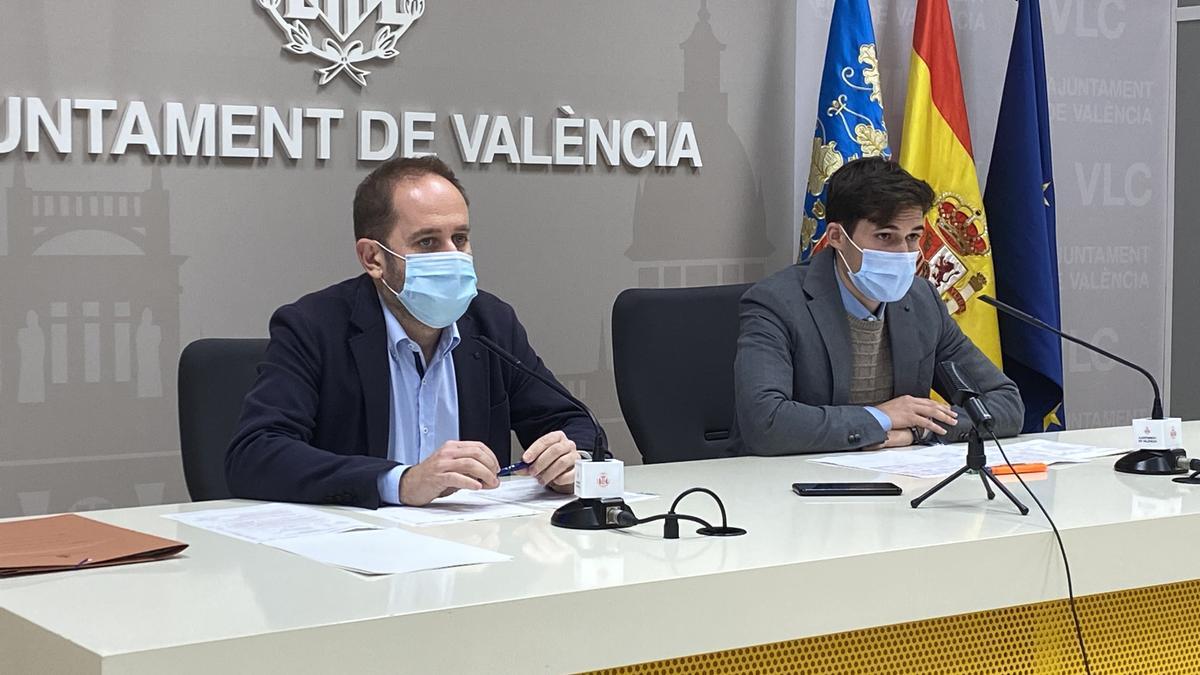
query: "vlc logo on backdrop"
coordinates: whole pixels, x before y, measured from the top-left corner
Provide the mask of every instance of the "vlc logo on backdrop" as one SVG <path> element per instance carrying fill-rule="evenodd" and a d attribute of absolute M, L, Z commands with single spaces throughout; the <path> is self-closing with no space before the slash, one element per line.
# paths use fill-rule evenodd
<path fill-rule="evenodd" d="M 326 85 L 343 72 L 361 86 L 367 85 L 366 77 L 371 73 L 357 65 L 374 59 L 391 60 L 398 56 L 397 42 L 416 20 L 423 16 L 425 0 L 257 0 L 257 4 L 268 13 L 288 41 L 283 48 L 297 55 L 312 55 L 329 63 L 326 67 L 317 69 L 320 85 Z M 361 40 L 350 40 L 353 35 L 372 14 L 378 15 L 375 22 L 378 27 L 369 50 Z M 318 46 L 307 23 L 320 20 L 331 37 L 326 37 Z"/>

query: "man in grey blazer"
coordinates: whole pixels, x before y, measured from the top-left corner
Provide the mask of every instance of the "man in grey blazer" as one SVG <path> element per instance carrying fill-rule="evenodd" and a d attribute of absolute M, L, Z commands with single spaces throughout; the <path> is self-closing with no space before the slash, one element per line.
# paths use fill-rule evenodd
<path fill-rule="evenodd" d="M 961 332 L 932 283 L 915 276 L 925 215 L 935 199 L 930 187 L 888 160 L 866 157 L 846 164 L 829 179 L 826 210 L 828 246 L 802 265 L 793 265 L 754 285 L 742 296 L 735 373 L 735 451 L 742 454 L 777 455 L 895 447 L 927 442 L 935 435 L 950 443 L 964 440 L 971 426 L 966 412 L 929 398 L 937 362 L 953 361 L 975 381 L 996 421 L 996 435 L 1011 436 L 1020 432 L 1024 409 L 1017 387 Z"/>

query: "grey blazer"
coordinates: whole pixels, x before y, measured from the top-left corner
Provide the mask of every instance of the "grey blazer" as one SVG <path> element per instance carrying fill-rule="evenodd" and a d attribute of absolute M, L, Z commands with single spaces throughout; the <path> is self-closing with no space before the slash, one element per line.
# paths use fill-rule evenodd
<path fill-rule="evenodd" d="M 848 319 L 837 284 L 832 248 L 815 254 L 807 265 L 793 265 L 752 286 L 741 298 L 740 328 L 735 365 L 735 414 L 733 451 L 740 454 L 777 455 L 852 450 L 882 443 L 887 436 L 875 418 L 861 406 L 849 405 L 851 358 Z M 994 418 L 997 436 L 1015 436 L 1022 427 L 1024 409 L 1017 387 L 959 330 L 933 285 L 918 278 L 903 299 L 886 305 L 885 316 L 893 363 L 895 396 L 928 397 L 934 386 L 934 365 L 943 360 L 953 361 L 976 382 Z M 943 440 L 949 442 L 964 441 L 971 425 L 964 410 L 956 408 L 959 420 Z"/>

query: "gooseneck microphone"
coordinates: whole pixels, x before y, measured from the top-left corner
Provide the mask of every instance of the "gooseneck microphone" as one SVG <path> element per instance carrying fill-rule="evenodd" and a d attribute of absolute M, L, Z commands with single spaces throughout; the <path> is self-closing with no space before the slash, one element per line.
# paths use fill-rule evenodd
<path fill-rule="evenodd" d="M 1151 415 L 1151 419 L 1163 419 L 1164 415 L 1159 386 L 1152 374 L 1144 368 L 1110 352 L 1098 346 L 1073 336 L 1044 322 L 1037 318 L 1012 306 L 987 295 L 979 295 L 979 299 L 1005 314 L 1023 322 L 1054 334 L 1067 341 L 1072 342 L 1130 368 L 1140 373 L 1150 381 L 1154 396 Z"/>
<path fill-rule="evenodd" d="M 574 396 L 558 382 L 524 363 L 489 337 L 481 334 L 475 334 L 474 339 L 511 366 L 525 374 L 535 378 L 547 386 L 588 416 L 595 431 L 595 438 L 592 450 L 592 461 L 602 461 L 608 457 L 608 447 L 606 434 L 593 413 L 585 404 Z"/>
<path fill-rule="evenodd" d="M 607 438 L 592 410 L 555 380 L 525 363 L 487 336 L 477 333 L 473 338 L 512 367 L 542 383 L 588 416 L 595 431 L 595 437 L 591 461 L 578 460 L 575 465 L 575 480 L 574 491 L 578 498 L 558 508 L 551 516 L 551 525 L 571 529 L 617 529 L 631 526 L 630 519 L 636 519 L 623 500 L 624 488 L 623 462 L 609 457 Z"/>
<path fill-rule="evenodd" d="M 578 498 L 555 510 L 551 517 L 551 524 L 558 527 L 591 530 L 627 528 L 660 520 L 664 521 L 664 537 L 677 539 L 679 535 L 679 520 L 685 520 L 704 525 L 696 532 L 704 536 L 738 536 L 746 533 L 746 529 L 728 526 L 724 505 L 715 493 L 704 488 L 692 488 L 679 495 L 667 513 L 639 519 L 623 500 L 624 490 L 623 463 L 609 455 L 606 435 L 592 411 L 558 382 L 526 364 L 487 336 L 476 333 L 474 339 L 511 366 L 543 383 L 577 408 L 587 414 L 595 429 L 596 439 L 591 461 L 576 461 L 575 493 Z M 722 516 L 721 526 L 714 526 L 701 518 L 676 512 L 680 499 L 694 492 L 704 492 L 716 501 Z"/>
<path fill-rule="evenodd" d="M 1141 373 L 1150 382 L 1153 392 L 1151 419 L 1162 420 L 1164 415 L 1159 385 L 1153 375 L 1146 369 L 1093 344 L 1068 334 L 1027 313 L 987 295 L 979 295 L 979 299 L 1007 315 L 1020 321 L 1051 333 Z M 1174 449 L 1146 449 L 1129 452 L 1116 461 L 1114 468 L 1118 471 L 1127 473 L 1157 475 L 1177 474 L 1182 472 L 1176 465 L 1176 457 L 1183 455 L 1182 450 Z"/>

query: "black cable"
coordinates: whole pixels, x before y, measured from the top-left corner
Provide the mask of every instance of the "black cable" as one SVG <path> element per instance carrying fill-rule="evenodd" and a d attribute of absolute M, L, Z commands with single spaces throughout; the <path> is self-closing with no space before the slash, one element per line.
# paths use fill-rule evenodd
<path fill-rule="evenodd" d="M 1052 528 L 1063 560 L 1066 576 L 1069 598 L 1069 605 L 1073 620 L 1076 636 L 1086 673 L 1091 674 L 1090 665 L 1075 599 L 1071 572 L 1067 556 L 1061 535 L 1055 523 L 1045 507 L 1012 465 L 998 438 L 992 429 L 988 428 L 987 430 L 1009 468 L 1044 515 Z"/>
<path fill-rule="evenodd" d="M 616 524 L 620 527 L 630 527 L 660 520 L 664 521 L 664 538 L 671 539 L 677 539 L 679 535 L 679 521 L 684 520 L 696 523 L 702 526 L 696 533 L 706 536 L 738 536 L 746 533 L 745 529 L 728 526 L 726 511 L 723 502 L 714 491 L 702 487 L 694 487 L 684 491 L 677 496 L 666 513 L 653 516 L 642 519 L 637 518 L 632 512 L 627 510 L 616 515 Z M 718 528 L 703 519 L 693 516 L 677 513 L 676 509 L 683 498 L 697 492 L 709 495 L 717 503 L 721 516 L 721 524 Z"/>
<path fill-rule="evenodd" d="M 722 527 L 728 526 L 727 519 L 724 505 L 720 498 L 712 491 L 706 488 L 700 487 L 694 487 L 684 491 L 678 495 L 672 504 L 668 512 L 673 514 L 678 505 L 682 499 L 690 494 L 699 492 L 710 495 L 717 504 L 720 511 L 722 522 Z M 711 525 L 704 525 L 711 528 Z"/>
<path fill-rule="evenodd" d="M 701 518 L 684 514 L 668 513 L 659 514 L 642 519 L 636 519 L 636 525 L 639 525 L 670 518 L 681 520 L 685 520 L 699 524 L 705 527 L 712 528 L 711 524 Z"/>

